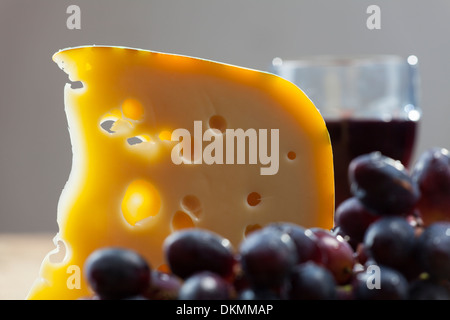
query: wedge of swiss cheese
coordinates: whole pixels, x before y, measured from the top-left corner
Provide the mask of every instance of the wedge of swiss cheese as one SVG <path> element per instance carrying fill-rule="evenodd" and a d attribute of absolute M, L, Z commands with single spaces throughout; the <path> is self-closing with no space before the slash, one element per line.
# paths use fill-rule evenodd
<path fill-rule="evenodd" d="M 68 74 L 71 83 L 66 84 L 64 92 L 65 106 L 73 150 L 72 168 L 58 205 L 57 219 L 59 231 L 53 240 L 58 247 L 44 258 L 39 275 L 28 295 L 28 299 L 75 299 L 91 294 L 83 275 L 84 260 L 96 249 L 108 246 L 118 246 L 134 249 L 145 257 L 154 269 L 165 264 L 162 248 L 163 240 L 175 230 L 190 227 L 206 228 L 228 238 L 236 248 L 248 232 L 275 221 L 289 221 L 308 227 L 332 228 L 334 205 L 334 189 L 331 144 L 324 120 L 309 98 L 295 85 L 273 74 L 192 57 L 121 47 L 87 46 L 65 49 L 56 53 L 52 59 Z M 191 150 L 187 149 L 188 137 L 180 134 L 190 133 Z M 234 152 L 226 139 L 233 135 Z M 72 86 L 77 82 L 82 86 Z"/>

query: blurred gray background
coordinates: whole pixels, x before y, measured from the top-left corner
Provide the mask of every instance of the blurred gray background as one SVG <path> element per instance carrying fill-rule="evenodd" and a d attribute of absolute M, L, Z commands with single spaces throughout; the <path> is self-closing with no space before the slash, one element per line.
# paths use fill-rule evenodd
<path fill-rule="evenodd" d="M 293 58 L 304 55 L 387 53 L 407 56 L 414 53 L 419 59 L 421 82 L 421 106 L 423 114 L 415 155 L 432 146 L 450 147 L 450 100 L 448 96 L 450 89 L 450 0 L 424 0 L 234 0 L 98 0 L 94 1 L 36 0 L 0 0 L 0 232 L 57 232 L 56 211 L 58 199 L 69 174 L 71 163 L 71 149 L 63 105 L 63 88 L 67 78 L 51 60 L 52 54 L 62 48 L 81 45 L 119 45 L 195 56 L 263 70 L 267 70 L 274 57 Z M 381 7 L 381 30 L 370 30 L 366 27 L 367 7 L 373 3 Z M 66 26 L 67 6 L 77 4 L 81 10 L 81 30 L 69 30 Z"/>

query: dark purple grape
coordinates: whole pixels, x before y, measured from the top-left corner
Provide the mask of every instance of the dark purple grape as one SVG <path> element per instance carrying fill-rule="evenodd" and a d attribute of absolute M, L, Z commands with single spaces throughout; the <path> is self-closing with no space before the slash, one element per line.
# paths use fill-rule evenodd
<path fill-rule="evenodd" d="M 95 251 L 89 256 L 85 263 L 84 269 L 85 275 L 90 286 L 100 299 L 124 299 L 142 294 L 148 287 L 151 281 L 150 274 L 151 270 L 149 265 L 144 258 L 134 251 L 128 249 L 118 248 L 103 248 Z"/>
<path fill-rule="evenodd" d="M 364 240 L 364 246 L 370 256 L 379 264 L 384 265 L 401 270 L 405 265 L 405 261 L 409 261 L 411 256 L 414 254 L 415 244 L 415 239 L 414 228 L 409 224 L 405 218 L 401 217 L 383 217 L 371 225 L 367 231 Z"/>
<path fill-rule="evenodd" d="M 275 290 L 266 289 L 246 288 L 240 292 L 238 296 L 238 300 L 282 300 L 282 298 L 279 293 L 274 291 Z"/>
<path fill-rule="evenodd" d="M 450 291 L 444 286 L 436 282 L 429 279 L 421 279 L 414 281 L 410 284 L 409 293 L 409 299 L 414 300 L 450 300 Z"/>
<path fill-rule="evenodd" d="M 409 284 L 405 277 L 397 270 L 384 266 L 378 266 L 369 272 L 364 271 L 357 273 L 352 284 L 353 288 L 353 297 L 357 300 L 407 300 L 409 296 L 408 297 Z"/>
<path fill-rule="evenodd" d="M 384 215 L 405 215 L 411 212 L 418 201 L 420 197 L 420 192 L 418 187 L 404 167 L 400 162 L 385 156 L 378 152 L 361 155 L 352 160 L 349 166 L 349 177 L 352 194 L 357 198 L 370 210 L 377 214 Z"/>
<path fill-rule="evenodd" d="M 202 271 L 192 275 L 185 280 L 179 291 L 178 300 L 227 300 L 232 298 L 232 293 L 230 283 L 217 274 L 209 271 Z"/>
<path fill-rule="evenodd" d="M 298 262 L 296 246 L 290 236 L 285 233 L 271 228 L 266 229 L 261 229 L 253 232 L 241 242 L 239 253 L 240 253 L 240 262 L 245 276 L 248 280 L 251 287 L 259 289 L 266 289 L 264 288 L 276 289 L 282 287 L 285 280 L 288 278 L 292 268 Z"/>
<path fill-rule="evenodd" d="M 239 257 L 237 257 L 237 261 L 238 259 L 236 270 L 233 278 L 231 282 L 234 288 L 237 292 L 240 292 L 250 287 L 250 284 L 246 276 L 242 270 L 241 265 L 239 261 Z"/>
<path fill-rule="evenodd" d="M 420 262 L 418 251 L 418 247 L 417 238 L 415 240 L 415 244 L 413 250 L 409 256 L 399 265 L 401 266 L 396 267 L 396 270 L 400 271 L 405 277 L 408 281 L 413 281 L 421 276 L 421 275 L 424 271 L 424 270 Z"/>
<path fill-rule="evenodd" d="M 296 246 L 298 259 L 298 263 L 302 263 L 308 261 L 322 262 L 322 254 L 318 245 L 316 237 L 313 233 L 307 231 L 307 229 L 293 223 L 285 222 L 278 222 L 276 223 L 271 223 L 264 228 L 273 228 L 286 233 L 290 236 Z"/>
<path fill-rule="evenodd" d="M 310 230 L 317 238 L 317 243 L 322 253 L 322 263 L 333 275 L 337 284 L 343 285 L 349 282 L 352 276 L 352 272 L 355 262 L 354 252 L 352 248 L 341 236 L 332 234 L 330 231 L 320 228 L 311 228 Z"/>
<path fill-rule="evenodd" d="M 426 227 L 418 239 L 418 252 L 420 261 L 425 271 L 429 273 L 434 278 L 450 280 L 450 222 L 436 222 Z"/>
<path fill-rule="evenodd" d="M 450 221 L 450 154 L 448 150 L 443 148 L 432 148 L 421 154 L 414 166 L 411 174 L 413 179 L 420 189 L 421 195 L 418 205 L 423 220 L 426 225 L 439 221 Z"/>
<path fill-rule="evenodd" d="M 173 300 L 177 299 L 179 290 L 183 282 L 176 276 L 174 274 L 162 272 L 157 270 L 153 270 L 151 276 L 151 284 L 147 291 L 145 295 L 148 298 L 152 300 Z"/>
<path fill-rule="evenodd" d="M 313 262 L 305 262 L 307 263 L 300 264 L 294 267 L 293 271 L 290 278 L 290 283 L 289 298 L 292 300 L 333 300 L 337 298 L 336 283 L 333 274 L 327 269 Z"/>
<path fill-rule="evenodd" d="M 170 269 L 173 273 L 183 279 L 185 279 L 195 273 L 202 271 L 211 271 L 216 273 L 223 277 L 228 277 L 232 275 L 235 263 L 234 253 L 230 241 L 215 233 L 204 229 L 192 228 L 194 229 L 184 229 L 173 233 L 166 238 L 163 246 L 166 259 Z"/>
<path fill-rule="evenodd" d="M 365 233 L 368 227 L 381 216 L 376 215 L 369 211 L 355 196 L 346 200 L 339 205 L 335 212 L 334 221 L 335 219 L 335 226 L 340 228 L 343 234 L 347 235 L 350 239 L 353 244 L 357 244 L 363 241 Z"/>

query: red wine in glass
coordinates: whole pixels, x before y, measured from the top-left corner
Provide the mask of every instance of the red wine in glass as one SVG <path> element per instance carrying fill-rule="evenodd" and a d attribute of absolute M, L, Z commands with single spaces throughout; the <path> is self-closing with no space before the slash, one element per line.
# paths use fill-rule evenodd
<path fill-rule="evenodd" d="M 396 120 L 384 121 L 376 119 L 343 119 L 341 120 L 326 120 L 326 124 L 330 135 L 333 151 L 335 178 L 335 199 L 336 207 L 346 199 L 351 196 L 348 178 L 348 166 L 351 160 L 359 155 L 375 151 L 379 151 L 384 155 L 400 161 L 406 167 L 408 167 L 413 153 L 414 143 L 418 128 L 418 121 Z"/>

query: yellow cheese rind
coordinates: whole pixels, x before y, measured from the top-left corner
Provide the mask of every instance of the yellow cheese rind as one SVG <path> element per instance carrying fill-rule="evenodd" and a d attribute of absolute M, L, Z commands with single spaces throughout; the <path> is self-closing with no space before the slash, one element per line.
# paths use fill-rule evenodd
<path fill-rule="evenodd" d="M 167 236 L 181 225 L 191 225 L 212 230 L 228 238 L 236 248 L 247 230 L 276 221 L 289 221 L 308 227 L 332 228 L 334 207 L 334 189 L 331 144 L 324 120 L 313 104 L 300 89 L 288 81 L 269 73 L 191 57 L 120 47 L 87 46 L 62 50 L 54 55 L 53 60 L 68 74 L 71 81 L 82 81 L 83 88 L 73 89 L 67 84 L 65 88 L 65 105 L 73 151 L 72 169 L 67 183 L 60 197 L 57 216 L 59 231 L 55 239 L 65 243 L 66 255 L 61 262 L 51 262 L 51 252 L 43 261 L 39 276 L 29 294 L 28 299 L 76 299 L 91 293 L 82 274 L 84 261 L 91 252 L 100 247 L 117 246 L 132 248 L 144 256 L 155 269 L 165 263 L 161 245 Z M 193 135 L 195 121 L 201 121 L 203 131 L 215 125 L 218 133 L 226 136 L 225 129 L 279 130 L 279 169 L 274 175 L 261 175 L 261 164 L 175 164 L 170 157 L 176 142 L 169 140 L 169 133 L 178 128 L 188 129 Z M 133 191 L 148 183 L 144 202 L 150 213 L 139 211 L 139 197 L 133 199 Z M 105 118 L 115 122 L 110 131 L 105 129 L 101 125 Z M 256 194 L 257 201 L 249 203 L 247 198 Z M 81 279 L 76 278 L 77 267 L 81 273 Z M 73 285 L 78 280 L 79 288 Z"/>

